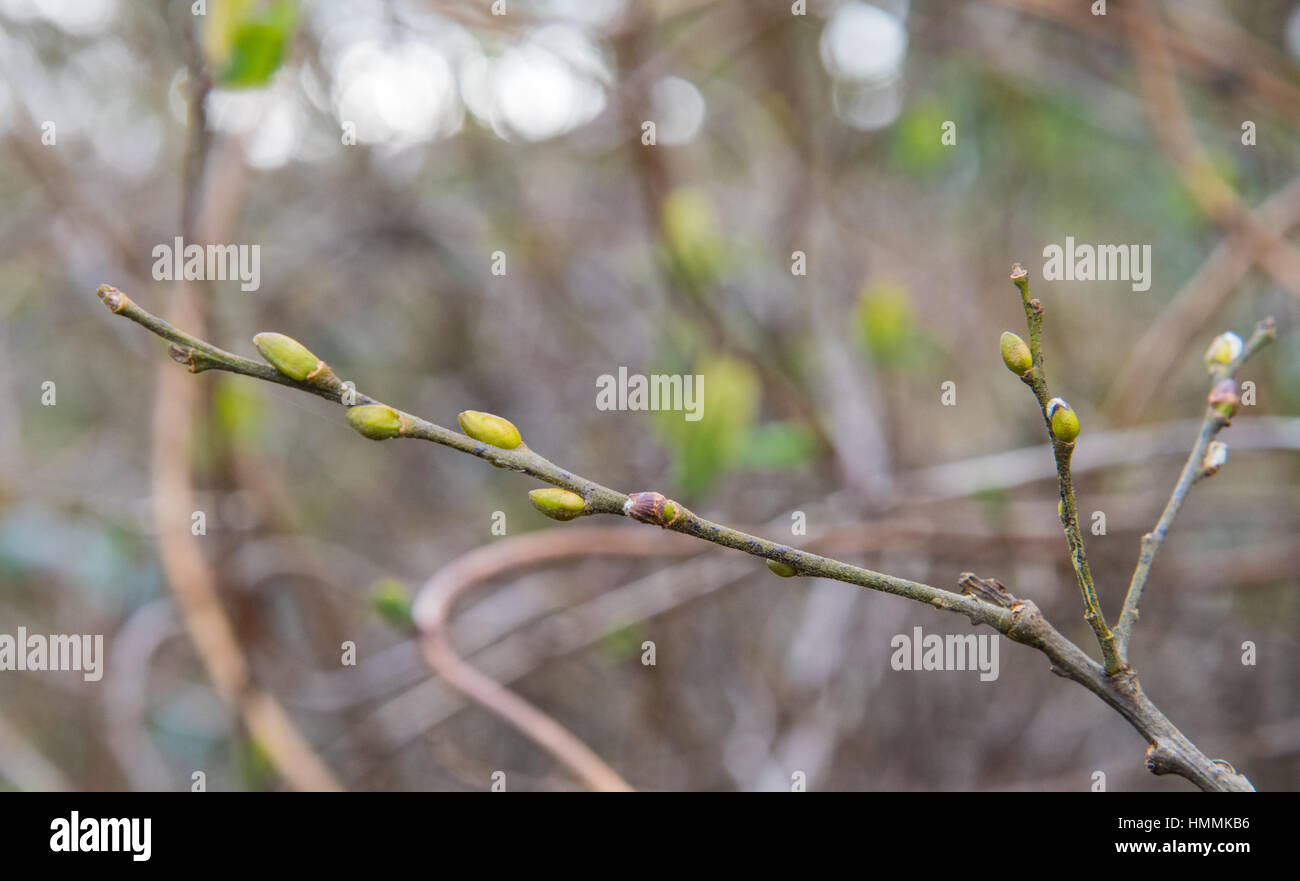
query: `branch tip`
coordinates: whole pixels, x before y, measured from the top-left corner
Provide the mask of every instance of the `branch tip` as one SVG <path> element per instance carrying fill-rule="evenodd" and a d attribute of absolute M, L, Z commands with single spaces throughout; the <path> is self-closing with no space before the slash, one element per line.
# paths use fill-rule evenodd
<path fill-rule="evenodd" d="M 102 284 L 97 290 L 97 295 L 106 307 L 114 314 L 121 312 L 130 301 L 127 296 L 117 289 L 107 284 Z"/>

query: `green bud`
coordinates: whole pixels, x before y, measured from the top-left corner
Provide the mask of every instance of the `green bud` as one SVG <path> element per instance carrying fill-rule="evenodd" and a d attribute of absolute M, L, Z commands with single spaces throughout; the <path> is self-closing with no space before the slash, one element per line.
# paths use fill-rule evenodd
<path fill-rule="evenodd" d="M 499 416 L 478 411 L 467 410 L 459 413 L 458 422 L 465 434 L 474 439 L 504 449 L 513 449 L 522 445 L 522 438 L 518 429 L 509 421 Z"/>
<path fill-rule="evenodd" d="M 324 363 L 299 342 L 285 335 L 271 332 L 262 332 L 253 337 L 253 343 L 265 360 L 286 376 L 300 382 L 311 378 Z"/>
<path fill-rule="evenodd" d="M 528 493 L 529 501 L 539 511 L 550 518 L 562 521 L 571 520 L 583 514 L 587 503 L 579 494 L 559 488 L 537 488 Z"/>
<path fill-rule="evenodd" d="M 403 421 L 401 415 L 393 408 L 383 405 L 361 405 L 350 408 L 347 412 L 347 419 L 350 425 L 359 432 L 370 439 L 380 441 L 399 436 L 403 433 Z"/>
<path fill-rule="evenodd" d="M 1059 440 L 1066 443 L 1072 443 L 1080 433 L 1080 424 L 1076 414 L 1067 402 L 1058 397 L 1053 399 L 1048 403 L 1047 413 L 1053 435 Z"/>
<path fill-rule="evenodd" d="M 796 570 L 787 564 L 775 560 L 769 559 L 766 561 L 769 569 L 775 574 L 781 577 L 792 577 L 796 574 Z"/>
<path fill-rule="evenodd" d="M 372 608 L 389 624 L 397 629 L 408 630 L 414 627 L 411 596 L 405 584 L 395 579 L 388 578 L 376 582 L 370 589 L 370 599 Z"/>
<path fill-rule="evenodd" d="M 1008 369 L 1019 376 L 1024 376 L 1033 366 L 1032 355 L 1028 346 L 1022 338 L 1007 330 L 1001 335 L 1000 344 L 1002 358 Z"/>
<path fill-rule="evenodd" d="M 1217 373 L 1225 366 L 1233 362 L 1242 352 L 1244 345 L 1240 336 L 1233 332 L 1225 332 L 1214 339 L 1205 353 L 1205 361 L 1208 372 Z"/>

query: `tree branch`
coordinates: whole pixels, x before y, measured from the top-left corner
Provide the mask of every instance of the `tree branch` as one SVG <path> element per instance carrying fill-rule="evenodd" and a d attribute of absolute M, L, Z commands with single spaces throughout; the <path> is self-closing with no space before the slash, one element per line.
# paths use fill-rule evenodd
<path fill-rule="evenodd" d="M 1213 473 L 1203 464 L 1210 444 L 1222 429 L 1229 425 L 1231 419 L 1212 404 L 1207 407 L 1197 439 L 1186 461 L 1174 490 L 1154 529 L 1142 537 L 1139 559 L 1132 577 L 1115 633 L 1122 659 L 1127 663 L 1129 643 L 1132 628 L 1140 616 L 1139 605 L 1155 557 L 1161 548 L 1167 532 L 1183 503 L 1192 485 L 1203 477 Z M 1251 337 L 1229 364 L 1215 372 L 1216 384 L 1233 377 L 1239 368 L 1258 350 L 1276 338 L 1275 321 L 1270 317 L 1258 323 Z"/>
<path fill-rule="evenodd" d="M 496 466 L 523 473 L 581 497 L 581 511 L 572 515 L 566 507 L 548 512 L 558 519 L 599 513 L 620 515 L 761 557 L 775 564 L 774 571 L 828 578 L 903 597 L 966 616 L 973 624 L 987 624 L 1012 640 L 1039 649 L 1051 659 L 1053 672 L 1083 685 L 1120 713 L 1149 743 L 1147 766 L 1155 774 L 1176 773 L 1206 790 L 1250 791 L 1254 786 L 1227 763 L 1207 758 L 1146 698 L 1131 670 L 1111 675 L 1050 625 L 1032 601 L 1016 598 L 996 583 L 964 574 L 959 593 L 880 573 L 754 536 L 705 519 L 655 492 L 624 494 L 567 471 L 527 448 L 512 425 L 494 416 L 493 430 L 511 446 L 503 447 L 453 431 L 388 406 L 344 387 L 322 361 L 301 380 L 269 369 L 187 335 L 144 310 L 115 288 L 103 285 L 97 293 L 107 307 L 172 342 L 191 369 L 223 369 L 294 387 L 340 402 L 353 401 L 373 410 L 350 423 L 371 438 L 413 437 L 437 443 L 481 458 Z M 417 623 L 437 612 L 427 605 L 415 610 Z M 299 356 L 315 357 L 295 343 Z"/>
<path fill-rule="evenodd" d="M 1113 634 L 1107 624 L 1101 609 L 1078 522 L 1077 502 L 1073 487 L 1070 463 L 1075 447 L 1074 439 L 1063 439 L 1053 430 L 1051 409 L 1052 401 L 1046 378 L 1042 348 L 1043 307 L 1040 301 L 1030 296 L 1027 271 L 1018 263 L 1013 266 L 1010 277 L 1021 293 L 1030 336 L 1029 345 L 1033 366 L 1020 377 L 1033 391 L 1038 401 L 1052 444 L 1057 467 L 1059 492 L 1061 503 L 1060 515 L 1077 581 L 1084 601 L 1085 619 L 1093 630 L 1101 649 L 1107 675 L 1119 673 L 1123 663 Z"/>

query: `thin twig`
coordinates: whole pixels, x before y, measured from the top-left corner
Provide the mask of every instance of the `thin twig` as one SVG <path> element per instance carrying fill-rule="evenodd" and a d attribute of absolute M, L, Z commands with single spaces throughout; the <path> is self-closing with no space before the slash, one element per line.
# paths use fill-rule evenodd
<path fill-rule="evenodd" d="M 961 612 L 977 623 L 986 623 L 1003 629 L 1010 623 L 1005 611 L 987 607 L 966 596 L 832 560 L 708 521 L 676 504 L 677 516 L 655 524 L 788 565 L 802 575 L 832 578 Z M 514 449 L 499 448 L 398 410 L 404 424 L 402 436 L 430 441 L 473 455 L 504 469 L 516 471 L 578 494 L 586 501 L 585 514 L 624 514 L 630 496 L 565 470 L 522 445 Z M 182 347 L 187 358 L 177 358 L 197 372 L 190 354 L 201 356 L 204 369 L 217 369 L 269 379 L 266 370 L 276 374 L 275 382 L 303 389 L 341 403 L 345 393 L 336 385 L 324 388 L 293 380 L 270 368 L 234 355 L 191 336 L 152 315 L 115 288 L 106 285 L 99 288 L 98 294 L 109 309 L 134 321 Z M 358 392 L 354 401 L 360 404 L 382 403 Z"/>
<path fill-rule="evenodd" d="M 1139 604 L 1155 558 L 1162 546 L 1168 530 L 1181 507 L 1192 485 L 1205 474 L 1203 463 L 1209 445 L 1221 430 L 1229 424 L 1229 418 L 1221 414 L 1212 405 L 1207 407 L 1197 439 L 1186 461 L 1174 490 L 1154 529 L 1142 537 L 1139 557 L 1115 632 L 1121 655 L 1127 662 L 1131 629 L 1140 616 Z M 1233 377 L 1238 369 L 1258 350 L 1277 337 L 1272 317 L 1260 322 L 1238 356 L 1214 376 L 1216 382 Z"/>
<path fill-rule="evenodd" d="M 1085 611 L 1084 618 L 1094 632 L 1101 649 L 1107 675 L 1114 675 L 1122 669 L 1122 662 L 1113 634 L 1107 624 L 1100 605 L 1078 522 L 1078 512 L 1071 471 L 1071 460 L 1075 447 L 1075 441 L 1061 441 L 1052 430 L 1048 409 L 1051 396 L 1046 378 L 1042 348 L 1043 306 L 1039 300 L 1030 296 L 1027 271 L 1018 263 L 1013 266 L 1010 278 L 1021 293 L 1030 336 L 1029 343 L 1033 365 L 1021 378 L 1033 391 L 1038 401 L 1052 444 L 1057 468 L 1062 522 L 1073 566 L 1083 599 Z"/>

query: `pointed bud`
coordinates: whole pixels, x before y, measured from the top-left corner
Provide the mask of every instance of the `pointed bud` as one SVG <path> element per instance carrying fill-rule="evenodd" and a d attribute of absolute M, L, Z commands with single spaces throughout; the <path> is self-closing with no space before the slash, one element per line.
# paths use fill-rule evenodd
<path fill-rule="evenodd" d="M 1208 403 L 1215 411 L 1226 419 L 1232 418 L 1240 401 L 1235 380 L 1228 377 L 1216 383 L 1208 398 Z"/>
<path fill-rule="evenodd" d="M 1205 475 L 1210 476 L 1216 473 L 1228 460 L 1228 445 L 1221 441 L 1214 441 L 1209 444 L 1202 463 L 1202 468 Z"/>
<path fill-rule="evenodd" d="M 1057 397 L 1048 402 L 1047 413 L 1053 435 L 1059 440 L 1065 443 L 1072 443 L 1080 433 L 1080 424 L 1076 414 L 1070 406 L 1064 399 Z"/>
<path fill-rule="evenodd" d="M 368 438 L 379 441 L 401 436 L 404 428 L 402 416 L 398 411 L 385 405 L 361 405 L 350 408 L 347 412 L 347 420 L 352 427 Z"/>
<path fill-rule="evenodd" d="M 1215 373 L 1238 358 L 1242 352 L 1244 344 L 1240 336 L 1233 332 L 1225 332 L 1214 339 L 1205 353 L 1205 363 L 1209 372 Z"/>
<path fill-rule="evenodd" d="M 587 504 L 581 495 L 564 489 L 551 487 L 535 489 L 528 493 L 530 503 L 543 514 L 556 520 L 567 521 L 582 515 Z"/>
<path fill-rule="evenodd" d="M 769 559 L 766 561 L 769 569 L 775 574 L 781 577 L 792 577 L 796 574 L 796 570 L 788 564 L 778 561 Z"/>
<path fill-rule="evenodd" d="M 666 527 L 675 522 L 681 515 L 682 509 L 677 503 L 656 492 L 631 493 L 623 508 L 625 515 L 637 521 Z"/>
<path fill-rule="evenodd" d="M 300 382 L 308 380 L 324 365 L 318 358 L 299 342 L 286 335 L 270 332 L 256 334 L 253 343 L 265 360 L 286 376 Z"/>
<path fill-rule="evenodd" d="M 504 418 L 491 414 L 478 411 L 467 410 L 459 414 L 458 423 L 466 435 L 481 442 L 504 449 L 514 449 L 522 444 L 521 434 L 513 424 Z"/>
<path fill-rule="evenodd" d="M 1032 355 L 1028 346 L 1022 338 L 1007 330 L 1001 335 L 1000 344 L 1002 358 L 1008 369 L 1018 376 L 1024 376 L 1033 366 Z"/>
<path fill-rule="evenodd" d="M 383 579 L 373 584 L 370 590 L 370 599 L 372 607 L 385 621 L 395 628 L 408 631 L 414 627 L 411 596 L 405 584 L 395 579 Z"/>

